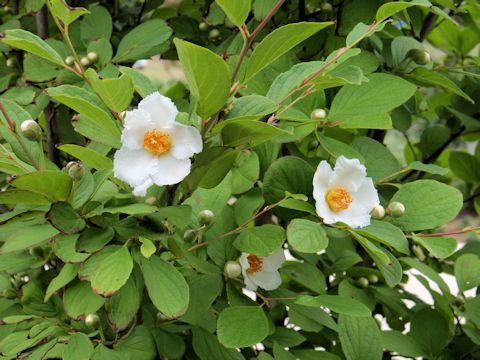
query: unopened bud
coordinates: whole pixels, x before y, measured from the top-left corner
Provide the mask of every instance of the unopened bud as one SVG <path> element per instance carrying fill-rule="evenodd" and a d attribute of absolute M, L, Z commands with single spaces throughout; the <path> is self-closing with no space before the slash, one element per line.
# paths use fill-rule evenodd
<path fill-rule="evenodd" d="M 98 59 L 98 54 L 95 52 L 90 52 L 87 54 L 87 58 L 90 62 L 95 63 Z"/>
<path fill-rule="evenodd" d="M 418 259 L 418 260 L 423 261 L 427 258 L 426 257 L 424 253 L 422 248 L 418 245 L 413 245 L 412 247 L 412 251 Z"/>
<path fill-rule="evenodd" d="M 12 58 L 8 58 L 6 61 L 6 66 L 11 68 L 14 67 L 15 63 L 15 60 Z"/>
<path fill-rule="evenodd" d="M 157 200 L 158 199 L 154 196 L 150 196 L 145 199 L 145 203 L 151 205 L 152 205 L 156 204 Z"/>
<path fill-rule="evenodd" d="M 3 290 L 2 295 L 7 299 L 13 299 L 17 298 L 18 295 L 16 291 L 15 290 L 10 288 L 11 289 L 7 289 Z"/>
<path fill-rule="evenodd" d="M 333 10 L 333 6 L 328 2 L 324 2 L 321 6 L 320 8 L 322 12 L 328 13 L 332 11 Z"/>
<path fill-rule="evenodd" d="M 184 240 L 188 242 L 192 241 L 196 238 L 197 234 L 197 232 L 196 231 L 192 229 L 189 229 L 185 231 L 183 236 Z"/>
<path fill-rule="evenodd" d="M 380 220 L 384 218 L 386 213 L 385 208 L 381 205 L 377 205 L 379 206 L 374 207 L 371 213 L 372 218 Z"/>
<path fill-rule="evenodd" d="M 21 125 L 21 131 L 24 137 L 28 139 L 28 140 L 35 141 L 39 140 L 41 136 L 41 129 L 37 122 L 33 120 L 25 120 Z"/>
<path fill-rule="evenodd" d="M 411 58 L 416 64 L 420 65 L 424 65 L 428 64 L 431 60 L 430 54 L 424 50 L 420 49 L 411 49 L 407 54 L 407 56 Z"/>
<path fill-rule="evenodd" d="M 69 176 L 75 181 L 77 181 L 81 180 L 84 174 L 84 168 L 82 163 L 80 162 L 75 162 L 75 163 L 69 166 L 67 171 Z"/>
<path fill-rule="evenodd" d="M 316 140 L 311 140 L 308 145 L 308 149 L 311 150 L 316 150 L 318 148 L 319 144 L 320 143 Z"/>
<path fill-rule="evenodd" d="M 405 206 L 401 203 L 396 201 L 394 202 L 393 202 L 388 205 L 387 212 L 390 216 L 395 217 L 400 217 L 404 215 L 405 211 Z"/>
<path fill-rule="evenodd" d="M 65 61 L 65 64 L 71 66 L 74 64 L 75 60 L 73 56 L 67 56 L 64 61 Z"/>
<path fill-rule="evenodd" d="M 214 213 L 210 210 L 203 210 L 199 213 L 198 218 L 200 225 L 208 225 L 212 223 L 214 221 L 215 217 Z"/>
<path fill-rule="evenodd" d="M 327 113 L 324 109 L 320 108 L 319 108 L 312 110 L 310 117 L 314 120 L 322 120 L 326 118 L 327 114 Z"/>
<path fill-rule="evenodd" d="M 220 37 L 220 33 L 218 29 L 214 29 L 210 30 L 210 31 L 208 36 L 210 40 L 216 40 Z"/>
<path fill-rule="evenodd" d="M 86 57 L 82 57 L 80 60 L 81 65 L 84 66 L 88 66 L 90 64 L 90 60 Z"/>
<path fill-rule="evenodd" d="M 236 278 L 241 275 L 242 271 L 240 264 L 236 261 L 227 261 L 224 267 L 224 271 L 228 278 Z"/>
<path fill-rule="evenodd" d="M 100 320 L 99 316 L 96 314 L 88 314 L 85 318 L 85 324 L 89 327 L 95 327 L 99 324 Z"/>
<path fill-rule="evenodd" d="M 369 283 L 374 284 L 378 283 L 379 279 L 377 275 L 375 274 L 370 274 L 369 276 L 368 274 L 368 279 Z"/>
<path fill-rule="evenodd" d="M 367 288 L 369 285 L 369 281 L 368 279 L 364 277 L 360 277 L 356 282 L 357 286 L 361 288 Z"/>
<path fill-rule="evenodd" d="M 208 31 L 209 27 L 209 25 L 207 23 L 203 22 L 201 22 L 198 27 L 200 27 L 198 28 L 202 31 Z"/>

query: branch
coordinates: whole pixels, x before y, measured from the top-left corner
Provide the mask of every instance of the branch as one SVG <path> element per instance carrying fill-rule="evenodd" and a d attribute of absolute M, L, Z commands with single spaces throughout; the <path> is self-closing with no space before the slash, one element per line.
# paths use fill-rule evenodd
<path fill-rule="evenodd" d="M 438 15 L 434 14 L 435 13 L 430 12 L 426 17 L 423 23 L 419 36 L 419 42 L 423 42 L 433 29 L 434 29 Z"/>

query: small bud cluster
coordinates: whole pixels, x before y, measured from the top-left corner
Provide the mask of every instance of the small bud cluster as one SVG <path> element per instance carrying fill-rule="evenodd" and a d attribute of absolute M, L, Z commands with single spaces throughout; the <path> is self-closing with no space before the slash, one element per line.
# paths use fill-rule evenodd
<path fill-rule="evenodd" d="M 395 201 L 390 203 L 386 209 L 381 205 L 379 205 L 372 209 L 371 214 L 372 218 L 380 220 L 384 218 L 386 214 L 387 215 L 396 218 L 403 216 L 405 212 L 405 207 L 402 203 Z"/>
<path fill-rule="evenodd" d="M 41 129 L 37 122 L 33 120 L 26 120 L 21 124 L 20 128 L 22 133 L 24 137 L 31 141 L 38 141 L 41 137 L 42 130 Z"/>

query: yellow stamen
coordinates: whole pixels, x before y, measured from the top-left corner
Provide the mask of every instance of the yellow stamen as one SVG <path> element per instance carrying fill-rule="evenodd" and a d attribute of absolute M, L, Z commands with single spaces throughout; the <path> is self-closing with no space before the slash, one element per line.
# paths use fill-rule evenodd
<path fill-rule="evenodd" d="M 249 268 L 247 270 L 248 273 L 255 273 L 261 271 L 263 267 L 263 260 L 262 258 L 255 255 L 248 255 L 247 258 L 249 264 Z"/>
<path fill-rule="evenodd" d="M 144 134 L 144 140 L 143 144 L 144 148 L 148 151 L 153 155 L 158 156 L 168 152 L 172 146 L 170 134 L 165 132 L 154 129 L 149 131 Z"/>
<path fill-rule="evenodd" d="M 343 187 L 334 187 L 329 190 L 326 195 L 326 200 L 329 207 L 332 211 L 337 212 L 348 209 L 352 201 L 352 199 L 347 189 Z"/>

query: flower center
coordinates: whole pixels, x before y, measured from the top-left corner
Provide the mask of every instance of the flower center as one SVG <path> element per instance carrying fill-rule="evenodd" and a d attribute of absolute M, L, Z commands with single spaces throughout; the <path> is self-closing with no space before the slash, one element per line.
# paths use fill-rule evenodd
<path fill-rule="evenodd" d="M 346 188 L 342 187 L 334 187 L 329 190 L 326 195 L 326 200 L 329 207 L 333 212 L 338 212 L 342 210 L 346 210 L 350 205 L 352 201 L 350 194 Z"/>
<path fill-rule="evenodd" d="M 255 273 L 261 271 L 263 266 L 263 260 L 262 258 L 255 255 L 248 255 L 247 258 L 249 264 L 249 268 L 247 270 L 248 273 Z"/>
<path fill-rule="evenodd" d="M 171 140 L 170 134 L 165 132 L 154 129 L 154 130 L 147 131 L 144 135 L 144 139 L 143 144 L 144 148 L 148 151 L 153 155 L 158 156 L 163 154 L 169 151 L 172 145 Z"/>

